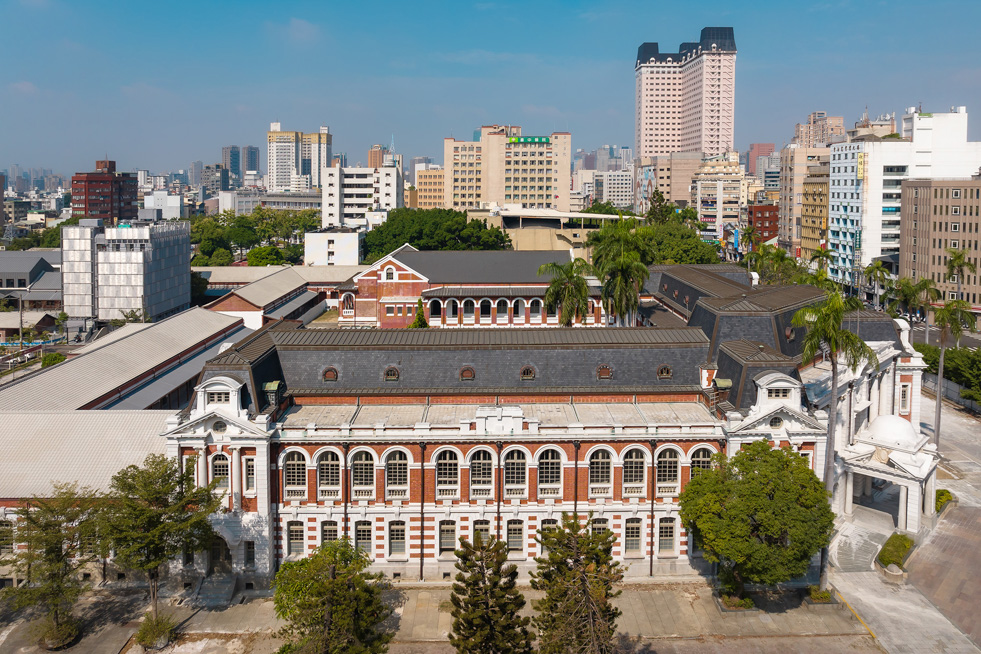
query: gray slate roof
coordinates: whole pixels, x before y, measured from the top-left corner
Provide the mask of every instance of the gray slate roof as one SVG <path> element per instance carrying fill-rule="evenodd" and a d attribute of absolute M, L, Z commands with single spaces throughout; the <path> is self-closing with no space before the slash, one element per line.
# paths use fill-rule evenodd
<path fill-rule="evenodd" d="M 567 263 L 570 259 L 569 252 L 562 251 L 416 251 L 407 249 L 394 255 L 395 259 L 423 275 L 432 283 L 479 284 L 547 283 L 551 278 L 538 275 L 538 269 L 542 264 L 550 262 Z"/>
<path fill-rule="evenodd" d="M 0 498 L 21 498 L 50 495 L 52 481 L 72 481 L 99 491 L 107 491 L 113 475 L 128 465 L 142 463 L 148 454 L 165 454 L 166 440 L 159 435 L 165 431 L 165 421 L 174 411 L 5 411 L 3 417 L 3 454 L 0 458 Z"/>

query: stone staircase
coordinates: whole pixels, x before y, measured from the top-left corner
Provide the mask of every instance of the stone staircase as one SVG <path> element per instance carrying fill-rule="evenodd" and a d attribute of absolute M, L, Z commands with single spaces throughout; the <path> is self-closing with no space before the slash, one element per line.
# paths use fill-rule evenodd
<path fill-rule="evenodd" d="M 860 506 L 855 506 L 850 520 L 838 522 L 836 535 L 830 546 L 830 559 L 835 568 L 844 572 L 866 572 L 872 570 L 875 557 L 893 530 L 892 517 L 879 511 Z"/>
<path fill-rule="evenodd" d="M 197 605 L 207 607 L 225 607 L 229 605 L 234 595 L 237 585 L 237 576 L 230 574 L 214 574 L 203 579 L 192 602 Z"/>

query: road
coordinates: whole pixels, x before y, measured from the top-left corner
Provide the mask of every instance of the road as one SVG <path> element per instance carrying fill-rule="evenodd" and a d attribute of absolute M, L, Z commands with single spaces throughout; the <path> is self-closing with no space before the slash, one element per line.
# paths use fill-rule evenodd
<path fill-rule="evenodd" d="M 965 347 L 974 348 L 981 347 L 981 334 L 973 334 L 966 332 L 961 337 L 960 346 Z M 921 323 L 912 326 L 911 342 L 915 343 L 926 343 L 925 326 Z M 931 324 L 929 332 L 929 344 L 939 346 L 939 332 L 937 328 Z"/>

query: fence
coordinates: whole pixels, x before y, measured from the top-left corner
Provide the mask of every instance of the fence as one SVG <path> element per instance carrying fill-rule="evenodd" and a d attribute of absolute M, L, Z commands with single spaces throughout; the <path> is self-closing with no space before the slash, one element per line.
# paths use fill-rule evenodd
<path fill-rule="evenodd" d="M 960 392 L 964 387 L 949 380 L 944 380 L 944 395 L 945 399 L 975 412 L 981 413 L 981 407 L 977 402 L 961 397 Z M 924 372 L 922 382 L 923 389 L 929 391 L 936 396 L 937 382 L 937 375 Z"/>

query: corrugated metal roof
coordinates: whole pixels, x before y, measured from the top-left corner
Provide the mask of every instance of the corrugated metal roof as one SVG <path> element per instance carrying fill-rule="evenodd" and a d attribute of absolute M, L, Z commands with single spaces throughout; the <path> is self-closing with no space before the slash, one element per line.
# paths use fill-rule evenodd
<path fill-rule="evenodd" d="M 274 310 L 265 315 L 271 318 L 279 319 L 284 317 L 308 303 L 316 299 L 318 294 L 312 291 L 305 291 L 288 302 L 278 307 Z"/>
<path fill-rule="evenodd" d="M 422 290 L 422 296 L 429 298 L 453 298 L 468 297 L 481 298 L 486 296 L 497 297 L 543 297 L 548 288 L 547 282 L 540 285 L 506 286 L 445 286 L 437 288 Z"/>
<path fill-rule="evenodd" d="M 0 458 L 0 498 L 21 498 L 50 495 L 53 481 L 72 481 L 99 491 L 107 491 L 113 475 L 128 465 L 142 463 L 148 454 L 165 454 L 166 440 L 160 436 L 172 411 L 73 411 L 57 412 L 35 411 L 8 411 L 3 414 L 3 454 Z"/>
<path fill-rule="evenodd" d="M 301 347 L 334 349 L 351 348 L 389 348 L 402 349 L 421 348 L 428 349 L 448 348 L 485 349 L 614 347 L 703 345 L 709 342 L 702 330 L 696 327 L 670 329 L 648 328 L 620 328 L 586 329 L 581 328 L 473 329 L 466 328 L 357 330 L 345 329 L 296 329 L 288 331 L 272 330 L 268 332 L 278 347 Z"/>
<path fill-rule="evenodd" d="M 272 303 L 304 286 L 306 282 L 293 268 L 286 268 L 233 291 L 235 295 L 258 307 L 264 307 Z"/>
<path fill-rule="evenodd" d="M 82 407 L 171 359 L 196 344 L 211 338 L 223 330 L 241 322 L 241 319 L 200 308 L 194 308 L 124 336 L 106 346 L 97 348 L 86 354 L 72 358 L 56 366 L 42 370 L 0 388 L 0 411 L 36 410 L 72 410 Z"/>
<path fill-rule="evenodd" d="M 279 266 L 256 267 L 244 266 L 225 266 L 223 267 L 192 267 L 192 271 L 201 274 L 211 284 L 219 285 L 234 284 L 248 284 L 280 271 L 285 267 Z"/>
<path fill-rule="evenodd" d="M 87 354 L 151 326 L 154 323 L 126 323 L 103 336 L 73 351 L 72 354 L 77 355 Z"/>
<path fill-rule="evenodd" d="M 345 266 L 320 266 L 296 266 L 293 270 L 309 283 L 338 283 L 346 281 L 370 267 L 365 265 Z"/>

